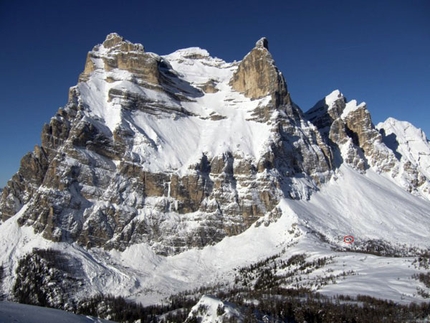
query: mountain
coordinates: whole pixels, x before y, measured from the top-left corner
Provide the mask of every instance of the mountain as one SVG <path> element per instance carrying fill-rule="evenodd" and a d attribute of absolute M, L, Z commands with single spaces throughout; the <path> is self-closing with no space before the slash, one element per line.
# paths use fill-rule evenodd
<path fill-rule="evenodd" d="M 83 246 L 123 250 L 134 243 L 149 243 L 158 254 L 170 255 L 195 247 L 200 247 L 221 241 L 224 237 L 242 232 L 259 218 L 271 212 L 277 214 L 276 206 L 284 195 L 300 199 L 302 194 L 309 195 L 316 183 L 324 182 L 330 177 L 332 153 L 314 126 L 304 119 L 301 111 L 291 100 L 284 80 L 267 49 L 259 43 L 237 66 L 212 58 L 206 51 L 196 48 L 181 50 L 165 57 L 143 51 L 143 46 L 129 43 L 113 33 L 105 41 L 90 52 L 78 85 L 70 90 L 69 101 L 43 129 L 41 146 L 23 158 L 21 168 L 5 189 L 2 200 L 2 220 L 6 221 L 26 206 L 19 223 L 33 227 L 46 238 L 55 241 L 75 241 Z M 310 187 L 303 192 L 297 186 Z M 297 179 L 300 185 L 291 185 Z"/>
<path fill-rule="evenodd" d="M 423 132 L 412 125 L 391 118 L 375 127 L 365 103 L 348 100 L 336 89 L 305 113 L 293 101 L 284 78 L 270 53 L 267 39 L 262 38 L 240 62 L 228 63 L 199 48 L 186 48 L 164 56 L 147 52 L 141 44 L 133 44 L 117 34 L 109 34 L 105 41 L 89 52 L 77 85 L 70 89 L 68 101 L 43 128 L 41 144 L 22 158 L 20 168 L 3 190 L 0 202 L 0 242 L 4 248 L 0 258 L 4 278 L 2 290 L 10 299 L 74 310 L 88 296 L 113 294 L 148 305 L 165 303 L 165 298 L 188 290 L 207 289 L 259 288 L 274 284 L 279 288 L 304 289 L 326 295 L 368 295 L 405 304 L 426 299 L 429 295 L 426 283 L 430 229 L 430 144 Z"/>

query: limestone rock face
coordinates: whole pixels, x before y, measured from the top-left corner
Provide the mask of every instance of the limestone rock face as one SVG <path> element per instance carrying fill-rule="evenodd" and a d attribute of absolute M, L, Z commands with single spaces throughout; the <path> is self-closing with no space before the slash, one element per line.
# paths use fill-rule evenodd
<path fill-rule="evenodd" d="M 282 74 L 277 68 L 271 55 L 268 49 L 268 42 L 266 38 L 262 38 L 256 43 L 256 47 L 248 54 L 245 57 L 241 62 L 230 83 L 234 90 L 242 93 L 247 97 L 254 99 L 258 99 L 270 95 L 274 101 L 274 106 L 286 105 L 291 103 L 290 97 L 289 97 L 285 80 Z"/>
<path fill-rule="evenodd" d="M 88 80 L 89 75 L 95 71 L 101 69 L 106 71 L 110 71 L 117 68 L 129 71 L 136 74 L 139 78 L 141 82 L 146 82 L 152 84 L 159 84 L 159 75 L 157 67 L 161 59 L 156 55 L 145 53 L 143 46 L 140 44 L 133 44 L 125 40 L 117 34 L 109 34 L 103 44 L 95 46 L 92 51 L 88 53 L 83 73 L 79 76 L 79 81 L 84 81 Z"/>
<path fill-rule="evenodd" d="M 390 150 L 385 147 L 381 148 L 382 141 L 382 137 L 378 131 L 375 128 L 371 120 L 371 117 L 369 112 L 364 105 L 360 105 L 354 110 L 347 114 L 345 118 L 347 128 L 355 144 L 361 148 L 368 160 L 368 163 L 378 169 L 378 171 L 389 171 L 395 166 L 396 162 L 395 156 Z"/>
<path fill-rule="evenodd" d="M 106 39 L 101 45 L 97 45 L 88 53 L 84 70 L 79 77 L 79 82 L 86 82 L 92 73 L 103 73 L 105 76 L 105 81 L 111 83 L 117 82 L 123 80 L 123 75 L 120 76 L 117 72 L 122 71 L 129 72 L 130 81 L 142 87 L 143 87 L 166 93 L 176 99 L 180 99 L 175 95 L 183 91 L 190 91 L 197 95 L 200 95 L 200 90 L 189 86 L 189 85 L 177 78 L 168 62 L 157 54 L 145 52 L 144 47 L 140 44 L 134 44 L 115 33 L 108 35 Z M 110 94 L 112 98 L 123 94 L 118 90 Z M 179 89 L 172 91 L 176 86 Z"/>

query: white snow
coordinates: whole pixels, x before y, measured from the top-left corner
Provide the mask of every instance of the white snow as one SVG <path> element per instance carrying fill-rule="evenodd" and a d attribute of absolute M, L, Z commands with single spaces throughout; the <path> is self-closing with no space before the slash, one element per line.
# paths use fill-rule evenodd
<path fill-rule="evenodd" d="M 261 149 L 265 147 L 265 142 L 270 139 L 270 133 L 269 126 L 252 121 L 245 122 L 247 111 L 232 107 L 229 118 L 216 121 L 206 120 L 196 117 L 174 119 L 170 118 L 160 118 L 138 111 L 133 113 L 133 122 L 139 129 L 134 138 L 136 143 L 133 147 L 133 152 L 140 156 L 144 167 L 153 172 L 175 170 L 179 172 L 188 170 L 190 165 L 197 163 L 201 158 L 201 152 L 206 152 L 209 158 L 221 155 L 227 151 L 249 158 L 256 159 L 261 155 Z M 147 155 L 152 155 L 150 164 L 145 162 Z M 157 145 L 141 144 L 148 141 L 153 141 Z"/>
<path fill-rule="evenodd" d="M 0 322 L 5 323 L 13 322 L 14 323 L 60 323 L 58 322 L 67 323 L 108 323 L 113 321 L 105 320 L 88 316 L 79 315 L 55 309 L 34 306 L 8 302 L 0 302 Z"/>
<path fill-rule="evenodd" d="M 389 118 L 383 123 L 379 123 L 376 127 L 382 135 L 383 144 L 393 151 L 394 158 L 398 164 L 397 168 L 393 169 L 391 176 L 396 184 L 415 195 L 425 199 L 430 199 L 430 143 L 427 139 L 425 133 L 420 129 L 418 129 L 408 122 L 404 121 L 399 121 L 393 118 Z M 415 182 L 415 186 L 410 184 Z"/>
<path fill-rule="evenodd" d="M 358 108 L 365 107 L 367 103 L 363 102 L 357 105 L 357 101 L 353 99 L 353 100 L 350 101 L 346 103 L 346 105 L 341 116 L 342 119 L 346 118 L 347 115 L 353 111 L 357 110 Z"/>
<path fill-rule="evenodd" d="M 342 98 L 343 96 L 344 95 L 340 92 L 341 91 L 337 89 L 333 91 L 330 94 L 325 97 L 325 103 L 328 107 L 332 106 L 334 102 Z"/>
<path fill-rule="evenodd" d="M 322 233 L 335 243 L 341 242 L 345 235 L 355 235 L 356 241 L 374 239 L 382 239 L 397 244 L 417 245 L 428 246 L 426 237 L 430 236 L 430 224 L 428 218 L 429 203 L 406 192 L 400 187 L 393 185 L 392 181 L 369 169 L 365 174 L 361 174 L 346 166 L 342 166 L 334 178 L 321 188 L 320 192 L 313 195 L 310 201 L 292 201 L 288 204 L 301 218 L 307 220 L 310 227 Z M 416 227 L 416 223 L 423 224 Z"/>

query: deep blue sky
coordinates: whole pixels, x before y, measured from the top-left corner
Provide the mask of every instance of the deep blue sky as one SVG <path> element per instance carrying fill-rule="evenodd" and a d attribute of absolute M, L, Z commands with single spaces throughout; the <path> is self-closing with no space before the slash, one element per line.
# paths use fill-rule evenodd
<path fill-rule="evenodd" d="M 261 36 L 268 37 L 270 50 L 279 68 L 283 73 L 294 101 L 305 111 L 317 101 L 335 89 L 340 89 L 347 98 L 366 102 L 375 124 L 390 117 L 409 121 L 430 135 L 430 1 L 362 0 L 316 1 L 296 0 L 234 1 L 230 0 L 204 1 L 142 1 L 76 0 L 70 1 L 0 0 L 0 38 L 2 42 L 0 53 L 0 188 L 18 169 L 21 157 L 39 143 L 42 126 L 53 116 L 59 107 L 66 105 L 68 88 L 76 84 L 79 73 L 83 70 L 87 52 L 103 41 L 108 33 L 116 32 L 132 42 L 144 44 L 146 50 L 162 55 L 186 47 L 197 46 L 207 49 L 212 55 L 228 61 L 241 60 Z"/>

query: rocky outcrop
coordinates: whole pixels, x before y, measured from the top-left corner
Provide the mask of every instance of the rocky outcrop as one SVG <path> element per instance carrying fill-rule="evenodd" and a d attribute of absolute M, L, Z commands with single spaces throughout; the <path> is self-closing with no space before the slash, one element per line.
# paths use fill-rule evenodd
<path fill-rule="evenodd" d="M 230 82 L 233 89 L 243 94 L 247 97 L 253 99 L 258 99 L 267 96 L 271 96 L 273 106 L 278 108 L 287 105 L 291 105 L 291 100 L 287 88 L 285 80 L 282 74 L 277 68 L 271 54 L 268 49 L 268 42 L 266 38 L 262 38 L 257 42 L 255 47 L 244 58 L 239 65 L 238 68 Z"/>
<path fill-rule="evenodd" d="M 254 48 L 245 57 L 241 62 L 231 81 L 231 86 L 237 91 L 252 99 L 257 99 L 269 95 L 275 94 L 282 95 L 286 95 L 287 93 L 285 81 L 275 65 L 272 57 L 268 49 L 267 39 L 264 38 L 259 40 Z"/>
<path fill-rule="evenodd" d="M 159 84 L 158 79 L 159 75 L 157 66 L 160 59 L 156 54 L 145 53 L 144 48 L 141 44 L 133 44 L 125 40 L 116 33 L 113 33 L 108 35 L 105 41 L 100 45 L 95 46 L 92 51 L 88 53 L 83 73 L 79 76 L 79 81 L 87 81 L 90 74 L 99 69 L 102 69 L 106 71 L 111 71 L 116 68 L 128 71 L 134 74 L 143 81 L 154 84 Z"/>
<path fill-rule="evenodd" d="M 337 89 L 324 99 L 320 101 L 312 108 L 305 115 L 319 130 L 324 139 L 336 153 L 335 161 L 336 167 L 344 162 L 363 172 L 378 159 L 383 152 L 378 150 L 378 146 L 381 141 L 381 137 L 373 125 L 371 119 L 370 114 L 366 108 L 365 104 L 357 105 L 356 101 L 347 102 L 343 95 Z M 378 154 L 375 159 L 371 156 Z"/>
<path fill-rule="evenodd" d="M 7 186 L 3 189 L 1 197 L 1 207 L 0 220 L 5 221 L 13 216 L 27 203 L 28 203 L 39 187 L 43 182 L 44 176 L 48 167 L 48 162 L 47 153 L 43 147 L 36 146 L 33 152 L 27 154 L 22 158 L 19 172 L 13 176 L 11 180 L 9 180 Z"/>
<path fill-rule="evenodd" d="M 105 41 L 101 44 L 95 46 L 87 55 L 85 66 L 84 70 L 79 77 L 79 82 L 86 82 L 93 73 L 104 72 L 106 82 L 111 83 L 124 80 L 124 74 L 114 73 L 117 71 L 125 71 L 129 73 L 125 78 L 142 87 L 165 93 L 175 100 L 180 101 L 188 95 L 197 96 L 203 95 L 200 90 L 191 86 L 176 75 L 168 62 L 157 54 L 145 52 L 144 47 L 140 44 L 134 44 L 115 33 L 108 35 Z M 119 93 L 112 93 L 111 96 L 117 96 Z"/>
<path fill-rule="evenodd" d="M 394 154 L 382 144 L 382 137 L 373 124 L 371 120 L 370 114 L 365 105 L 361 104 L 355 109 L 351 110 L 344 118 L 349 136 L 352 138 L 354 144 L 362 149 L 368 163 L 379 171 L 384 171 L 382 172 L 390 171 L 395 166 L 396 162 Z"/>

